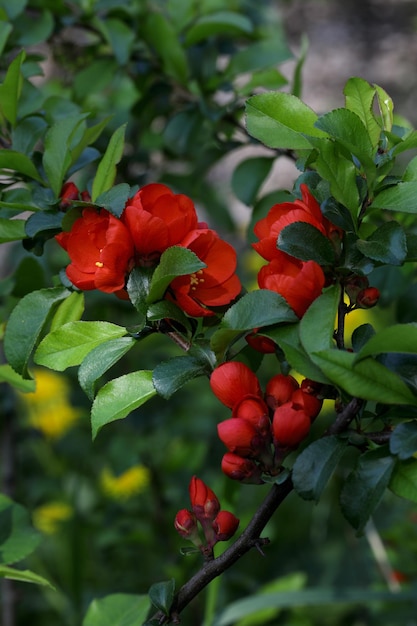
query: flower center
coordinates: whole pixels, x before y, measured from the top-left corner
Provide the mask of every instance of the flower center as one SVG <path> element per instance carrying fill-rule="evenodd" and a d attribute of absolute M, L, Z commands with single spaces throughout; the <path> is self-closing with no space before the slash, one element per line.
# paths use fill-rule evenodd
<path fill-rule="evenodd" d="M 105 267 L 104 266 L 104 264 L 102 262 L 98 261 L 94 264 L 99 268 Z"/>
<path fill-rule="evenodd" d="M 200 283 L 205 283 L 204 278 L 201 277 L 202 273 L 203 275 L 203 271 L 201 268 L 199 271 L 190 275 L 190 280 L 191 290 L 195 291 Z"/>

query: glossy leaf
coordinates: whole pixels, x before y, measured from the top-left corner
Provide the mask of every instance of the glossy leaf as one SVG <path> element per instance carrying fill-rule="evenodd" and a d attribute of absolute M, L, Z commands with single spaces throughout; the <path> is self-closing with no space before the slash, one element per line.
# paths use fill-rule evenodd
<path fill-rule="evenodd" d="M 55 588 L 47 579 L 29 570 L 19 570 L 15 568 L 4 565 L 0 565 L 0 578 L 5 578 L 11 580 L 22 582 L 38 584 L 44 586 L 48 587 L 54 590 Z"/>
<path fill-rule="evenodd" d="M 136 340 L 132 337 L 120 337 L 115 339 L 111 339 L 99 345 L 91 350 L 84 359 L 80 365 L 78 372 L 78 378 L 80 385 L 90 400 L 93 400 L 95 393 L 95 384 L 97 380 L 115 364 L 136 344 Z"/>
<path fill-rule="evenodd" d="M 69 291 L 61 287 L 49 289 L 43 289 L 30 293 L 21 299 L 11 314 L 7 324 L 4 342 L 5 355 L 12 368 L 25 379 L 30 378 L 28 371 L 28 364 L 31 354 L 40 338 L 43 329 L 57 304 L 70 295 Z"/>
<path fill-rule="evenodd" d="M 291 52 L 285 43 L 285 39 L 276 33 L 275 36 L 253 43 L 249 46 L 243 48 L 231 56 L 230 62 L 225 71 L 224 77 L 229 80 L 233 80 L 240 75 L 276 66 L 283 62 L 292 58 Z"/>
<path fill-rule="evenodd" d="M 396 324 L 383 329 L 372 336 L 362 348 L 356 356 L 356 361 L 372 355 L 391 352 L 396 353 L 406 353 L 417 354 L 417 324 L 412 323 L 410 324 Z"/>
<path fill-rule="evenodd" d="M 3 82 L 0 86 L 0 113 L 13 127 L 16 125 L 17 117 L 18 103 L 22 87 L 23 77 L 22 79 L 21 68 L 26 56 L 26 52 L 22 49 L 10 64 Z"/>
<path fill-rule="evenodd" d="M 395 185 L 393 185 L 383 190 L 375 196 L 372 203 L 369 208 L 369 211 L 376 209 L 380 209 L 414 214 L 417 213 L 417 206 L 415 199 L 417 196 L 417 181 L 413 181 L 411 182 L 401 182 Z"/>
<path fill-rule="evenodd" d="M 372 109 L 376 94 L 376 87 L 371 85 L 364 79 L 357 77 L 351 77 L 346 83 L 343 92 L 345 96 L 345 107 L 358 115 L 368 132 L 373 148 L 376 148 L 381 134 L 381 127 L 378 123 Z"/>
<path fill-rule="evenodd" d="M 383 448 L 367 451 L 359 457 L 356 469 L 349 474 L 342 488 L 340 499 L 342 511 L 345 517 L 358 532 L 363 531 L 366 523 L 380 502 L 385 490 L 388 486 L 395 463 L 395 459 L 387 455 L 387 451 Z"/>
<path fill-rule="evenodd" d="M 13 369 L 9 364 L 0 364 L 0 383 L 3 382 L 7 383 L 16 389 L 24 393 L 29 392 L 35 391 L 36 385 L 34 380 L 29 380 L 25 379 L 16 372 Z"/>
<path fill-rule="evenodd" d="M 230 11 L 217 11 L 197 18 L 192 25 L 187 31 L 185 37 L 185 46 L 193 45 L 210 37 L 220 35 L 231 35 L 248 34 L 252 32 L 253 26 L 251 20 L 244 15 Z"/>
<path fill-rule="evenodd" d="M 61 326 L 47 335 L 40 343 L 35 353 L 35 362 L 41 365 L 48 367 L 57 371 L 62 371 L 71 366 L 79 365 L 88 353 L 97 346 L 107 341 L 126 335 L 126 328 L 108 322 L 96 321 L 74 321 Z"/>
<path fill-rule="evenodd" d="M 140 315 L 140 319 L 136 319 L 136 324 L 144 325 L 146 320 L 147 302 L 153 270 L 149 268 L 137 266 L 130 272 L 126 287 L 130 300 Z"/>
<path fill-rule="evenodd" d="M 94 440 L 102 427 L 114 421 L 122 419 L 156 395 L 156 391 L 153 385 L 152 378 L 152 372 L 147 370 L 143 370 L 129 373 L 108 382 L 98 392 L 92 406 L 91 416 L 92 434 Z"/>
<path fill-rule="evenodd" d="M 110 139 L 109 143 L 103 156 L 97 168 L 96 174 L 93 181 L 92 190 L 92 197 L 93 203 L 102 194 L 112 188 L 116 177 L 116 166 L 120 161 L 122 157 L 124 146 L 124 140 L 126 125 L 125 123 L 115 131 Z"/>
<path fill-rule="evenodd" d="M 417 397 L 413 395 L 404 382 L 395 374 L 378 362 L 369 357 L 355 364 L 355 354 L 335 349 L 328 349 L 311 354 L 312 360 L 319 366 L 327 377 L 337 386 L 353 396 L 367 400 L 389 404 L 408 404 L 413 405 L 417 404 Z"/>
<path fill-rule="evenodd" d="M 278 92 L 257 95 L 248 99 L 246 106 L 247 129 L 250 134 L 268 147 L 282 149 L 311 149 L 311 144 L 305 135 L 321 137 L 326 135 L 313 126 L 317 119 L 316 113 L 296 97 L 289 94 Z"/>
<path fill-rule="evenodd" d="M 356 245 L 360 252 L 367 257 L 384 264 L 395 265 L 402 265 L 406 259 L 407 255 L 407 241 L 405 232 L 401 225 L 394 221 L 390 221 L 382 225 L 376 230 L 365 240 L 358 240 Z"/>
<path fill-rule="evenodd" d="M 209 373 L 210 369 L 208 363 L 202 361 L 195 357 L 186 355 L 175 357 L 165 362 L 159 363 L 155 368 L 153 372 L 153 383 L 158 394 L 167 399 L 168 399 L 186 383 L 195 378 Z"/>
<path fill-rule="evenodd" d="M 233 172 L 232 179 L 232 187 L 235 194 L 239 200 L 248 206 L 252 206 L 255 202 L 259 191 L 262 185 L 270 172 L 274 162 L 274 158 L 264 157 L 254 157 L 240 162 Z"/>
<path fill-rule="evenodd" d="M 293 311 L 283 297 L 272 291 L 264 289 L 260 289 L 246 294 L 237 302 L 229 308 L 225 314 L 221 323 L 221 327 L 234 330 L 246 330 L 286 322 L 294 322 L 298 319 Z"/>
<path fill-rule="evenodd" d="M 104 208 L 117 217 L 120 218 L 130 194 L 130 186 L 126 183 L 121 183 L 116 185 L 107 191 L 100 194 L 96 199 L 95 203 Z"/>
<path fill-rule="evenodd" d="M 382 120 L 383 127 L 385 131 L 391 131 L 393 123 L 393 110 L 394 106 L 391 97 L 387 94 L 385 90 L 378 85 L 375 85 L 377 100 Z"/>
<path fill-rule="evenodd" d="M 347 441 L 338 438 L 334 436 L 329 436 L 317 440 L 312 443 L 299 454 L 294 464 L 292 476 L 295 490 L 303 499 L 319 501 L 321 494 L 347 447 Z"/>
<path fill-rule="evenodd" d="M 89 607 L 86 615 L 81 626 L 141 626 L 145 621 L 151 605 L 147 595 L 140 595 L 116 593 L 92 601 Z"/>
<path fill-rule="evenodd" d="M 407 421 L 409 422 L 404 422 L 397 425 L 391 435 L 389 443 L 390 451 L 393 454 L 397 455 L 400 460 L 404 460 L 413 456 L 417 451 L 417 421 Z"/>
<path fill-rule="evenodd" d="M 322 234 L 319 230 L 309 223 L 303 222 L 294 222 L 283 228 L 280 233 L 278 238 L 277 247 L 291 256 L 295 257 L 304 261 L 312 260 L 321 265 L 333 265 L 335 258 L 334 249 L 329 239 Z"/>
<path fill-rule="evenodd" d="M 165 250 L 161 256 L 160 261 L 154 272 L 151 282 L 148 298 L 148 302 L 151 303 L 162 298 L 168 286 L 175 277 L 191 274 L 207 266 L 201 261 L 194 252 L 188 249 L 177 246 L 173 246 Z"/>
<path fill-rule="evenodd" d="M 175 587 L 175 582 L 173 578 L 171 580 L 153 584 L 149 590 L 149 596 L 152 602 L 157 609 L 161 611 L 166 615 L 169 615 L 170 608 L 174 597 Z"/>
<path fill-rule="evenodd" d="M 27 236 L 34 238 L 40 235 L 45 234 L 49 231 L 48 235 L 51 236 L 55 233 L 59 232 L 62 228 L 62 224 L 63 214 L 60 212 L 57 213 L 48 211 L 40 211 L 29 216 L 25 225 L 25 231 Z"/>
<path fill-rule="evenodd" d="M 23 239 L 27 237 L 25 229 L 26 220 L 18 219 L 11 220 L 4 218 L 0 218 L 0 244 L 13 241 L 18 241 Z"/>
<path fill-rule="evenodd" d="M 165 73 L 172 78 L 182 84 L 187 83 L 188 73 L 188 65 L 186 56 L 177 34 L 171 22 L 161 13 L 153 12 L 148 15 L 144 25 L 144 36 L 150 47 L 156 51 L 157 56 L 161 59 Z"/>
<path fill-rule="evenodd" d="M 308 354 L 316 352 L 334 347 L 334 341 L 333 337 L 338 306 L 340 301 L 340 285 L 332 285 L 310 305 L 300 322 L 299 328 L 301 343 Z"/>
<path fill-rule="evenodd" d="M 5 564 L 10 564 L 21 560 L 33 552 L 39 544 L 41 539 L 41 534 L 31 526 L 29 514 L 25 508 L 4 495 L 0 493 L 0 563 Z"/>
<path fill-rule="evenodd" d="M 85 304 L 84 293 L 80 292 L 73 292 L 64 300 L 59 304 L 51 322 L 50 331 L 52 331 L 62 326 L 67 323 L 80 320 L 84 311 Z"/>
<path fill-rule="evenodd" d="M 10 170 L 15 171 L 27 177 L 40 182 L 43 181 L 33 162 L 29 157 L 22 153 L 14 150 L 0 150 L 0 170 Z"/>
<path fill-rule="evenodd" d="M 389 487 L 397 496 L 407 499 L 417 504 L 417 459 L 413 458 L 397 463 L 391 476 Z"/>

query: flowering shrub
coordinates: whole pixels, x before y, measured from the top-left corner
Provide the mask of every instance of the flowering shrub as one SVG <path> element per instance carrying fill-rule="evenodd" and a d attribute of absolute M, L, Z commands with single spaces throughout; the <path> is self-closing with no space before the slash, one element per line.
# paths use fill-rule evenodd
<path fill-rule="evenodd" d="M 83 626 L 95 626 L 101 614 L 142 616 L 145 625 L 175 623 L 198 593 L 255 546 L 261 552 L 270 540 L 261 534 L 287 495 L 294 490 L 301 499 L 319 501 L 334 472 L 338 472 L 341 513 L 358 534 L 365 531 L 386 490 L 414 502 L 416 473 L 417 339 L 414 304 L 407 291 L 417 257 L 415 226 L 417 188 L 414 159 L 400 173 L 397 157 L 417 146 L 417 133 L 393 114 L 393 102 L 382 88 L 355 77 L 344 86 L 345 106 L 319 116 L 294 95 L 275 90 L 252 95 L 265 82 L 273 88 L 283 84 L 269 66 L 288 58 L 286 50 L 276 51 L 276 33 L 239 54 L 239 44 L 223 74 L 216 64 L 197 62 L 204 48 L 210 60 L 217 56 L 208 39 L 233 32 L 245 37 L 263 37 L 245 15 L 209 9 L 195 21 L 186 12 L 173 15 L 174 2 L 165 12 L 105 6 L 95 22 L 96 36 L 114 50 L 119 70 L 128 64 L 138 83 L 127 83 L 144 110 L 140 125 L 150 127 L 144 146 L 158 140 L 157 128 L 169 104 L 179 98 L 183 106 L 165 121 L 163 152 L 177 150 L 182 172 L 195 161 L 194 175 L 170 176 L 170 168 L 146 171 L 130 158 L 136 138 L 123 124 L 103 133 L 111 121 L 87 119 L 89 80 L 102 67 L 93 63 L 93 73 L 77 74 L 75 102 L 48 96 L 29 81 L 39 62 L 16 49 L 22 28 L 3 27 L 1 42 L 6 45 L 9 35 L 14 56 L 0 87 L 0 112 L 2 124 L 0 234 L 2 243 L 22 242 L 23 260 L 2 286 L 7 299 L 1 378 L 11 389 L 34 392 L 34 364 L 58 371 L 76 367 L 79 385 L 91 404 L 92 440 L 114 422 L 138 414 L 146 424 L 134 441 L 147 463 L 124 457 L 123 445 L 118 448 L 123 468 L 117 474 L 91 467 L 115 508 L 108 511 L 111 526 L 118 524 L 124 506 L 135 506 L 131 494 L 156 495 L 147 527 L 139 515 L 134 535 L 147 543 L 152 532 L 159 536 L 152 546 L 165 558 L 172 548 L 161 521 L 181 487 L 160 488 L 175 469 L 181 483 L 190 472 L 190 509 L 179 509 L 173 523 L 180 537 L 191 541 L 205 563 L 176 591 L 172 580 L 152 585 L 148 595 L 104 598 L 87 612 Z M 243 241 L 231 246 L 224 214 L 198 178 L 234 144 L 242 101 L 246 98 L 244 145 L 256 140 L 278 155 L 289 154 L 300 168 L 292 192 L 283 203 L 259 196 L 273 159 L 250 158 L 233 171 L 234 189 L 239 199 L 258 208 L 252 248 L 267 262 L 258 270 L 258 289 L 246 291 L 239 264 Z M 161 427 L 160 406 L 175 407 L 174 394 L 198 378 L 231 413 L 223 420 L 199 401 L 192 420 L 205 425 L 185 453 L 169 456 L 180 430 L 173 416 Z M 234 512 L 221 508 L 219 497 L 195 473 L 208 469 L 197 455 L 210 431 L 221 440 L 210 441 L 210 469 L 229 477 L 221 499 L 231 509 L 237 481 L 266 494 L 245 519 L 242 532 L 221 555 L 216 544 L 234 537 L 240 523 Z M 45 577 L 12 566 L 37 547 L 30 536 L 24 550 L 14 535 L 10 553 L 5 549 L 2 576 L 49 585 Z M 391 309 L 394 317 L 379 328 L 364 322 L 347 337 L 346 317 L 354 310 L 380 305 Z M 100 512 L 90 482 L 84 481 L 74 522 L 94 523 Z M 9 521 L 26 516 L 7 496 L 0 504 L 4 511 L 5 547 L 11 532 L 24 537 L 28 524 L 16 530 Z M 221 85 L 239 83 L 250 73 L 250 85 L 219 109 Z M 163 67 L 163 80 L 141 74 L 147 67 Z M 138 48 L 130 27 L 133 18 L 143 38 Z M 45 277 L 34 256 L 44 254 L 49 267 Z M 158 410 L 144 416 L 138 408 L 159 401 Z M 203 201 L 208 223 L 200 221 L 195 206 Z M 102 540 L 105 548 L 112 548 L 112 526 Z M 157 110 L 136 92 L 145 91 Z M 62 7 L 63 22 L 74 15 Z M 217 443 L 227 449 L 217 457 Z M 20 16 L 20 5 L 8 17 Z M 82 614 L 81 599 L 74 620 Z M 168 91 L 164 107 L 158 100 Z"/>

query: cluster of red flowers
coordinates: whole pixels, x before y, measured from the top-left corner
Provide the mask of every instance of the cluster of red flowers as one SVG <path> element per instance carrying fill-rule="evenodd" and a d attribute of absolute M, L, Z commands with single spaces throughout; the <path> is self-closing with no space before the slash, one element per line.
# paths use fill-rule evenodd
<path fill-rule="evenodd" d="M 292 450 L 308 435 L 311 424 L 321 410 L 322 400 L 317 397 L 317 385 L 306 378 L 300 385 L 291 375 L 276 374 L 269 382 L 263 395 L 258 378 L 245 364 L 238 362 L 226 362 L 215 369 L 211 375 L 210 384 L 215 395 L 221 402 L 232 410 L 232 417 L 218 424 L 218 436 L 230 451 L 224 455 L 222 462 L 222 470 L 230 478 L 244 482 L 258 484 L 262 483 L 262 474 L 275 475 L 279 473 L 284 457 Z"/>
<path fill-rule="evenodd" d="M 337 245 L 343 235 L 342 231 L 323 216 L 318 203 L 305 184 L 301 185 L 302 200 L 277 204 L 272 207 L 267 216 L 256 224 L 253 230 L 260 241 L 251 245 L 268 263 L 260 269 L 258 276 L 258 284 L 261 289 L 268 289 L 276 292 L 283 296 L 299 318 L 303 316 L 309 306 L 321 293 L 326 281 L 325 275 L 321 266 L 313 260 L 302 261 L 278 249 L 277 244 L 278 238 L 282 230 L 287 226 L 296 222 L 302 222 L 310 224 Z"/>
<path fill-rule="evenodd" d="M 191 506 L 191 510 L 183 509 L 178 512 L 175 518 L 174 525 L 178 533 L 183 537 L 191 541 L 203 554 L 207 558 L 212 558 L 214 545 L 219 541 L 225 541 L 231 538 L 237 530 L 239 523 L 239 519 L 230 512 L 225 510 L 221 510 L 219 500 L 213 491 L 200 479 L 193 475 L 189 487 L 189 491 Z M 203 543 L 200 537 L 198 524 L 200 524 L 205 538 L 205 543 Z"/>
<path fill-rule="evenodd" d="M 120 220 L 108 211 L 91 206 L 83 208 L 81 215 L 73 224 L 70 232 L 63 232 L 56 236 L 58 243 L 68 252 L 71 262 L 66 271 L 68 277 L 75 286 L 83 291 L 95 289 L 123 296 L 128 275 L 135 266 L 155 267 L 164 251 L 173 246 L 179 246 L 193 251 L 206 266 L 196 273 L 175 278 L 170 285 L 167 296 L 174 300 L 187 314 L 196 317 L 213 315 L 211 308 L 229 304 L 240 292 L 241 284 L 235 273 L 237 262 L 235 250 L 204 223 L 199 223 L 193 202 L 186 195 L 173 193 L 166 185 L 156 183 L 145 185 L 127 202 Z M 61 207 L 66 209 L 73 200 L 82 199 L 88 202 L 89 198 L 80 194 L 72 182 L 63 187 Z"/>

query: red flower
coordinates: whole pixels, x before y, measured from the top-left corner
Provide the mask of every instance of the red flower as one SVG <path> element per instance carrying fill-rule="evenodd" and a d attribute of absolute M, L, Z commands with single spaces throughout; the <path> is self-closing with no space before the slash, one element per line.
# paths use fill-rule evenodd
<path fill-rule="evenodd" d="M 262 484 L 263 482 L 261 478 L 261 471 L 258 465 L 252 459 L 244 458 L 231 452 L 227 452 L 222 458 L 221 467 L 223 473 L 231 479 L 240 481 L 245 483 L 258 484 Z"/>
<path fill-rule="evenodd" d="M 295 222 L 302 222 L 309 223 L 320 231 L 323 235 L 333 239 L 341 237 L 342 231 L 323 216 L 318 203 L 305 184 L 300 185 L 302 196 L 302 200 L 296 200 L 293 202 L 286 202 L 274 205 L 270 210 L 267 216 L 255 225 L 254 231 L 260 241 L 251 245 L 264 258 L 269 261 L 277 256 L 277 242 L 280 232 L 288 225 Z"/>
<path fill-rule="evenodd" d="M 239 519 L 230 512 L 223 510 L 218 513 L 213 523 L 213 527 L 215 534 L 216 541 L 226 541 L 232 537 L 235 533 L 239 525 Z"/>
<path fill-rule="evenodd" d="M 240 362 L 228 362 L 220 365 L 212 372 L 210 380 L 210 385 L 213 392 L 220 401 L 227 407 L 232 408 L 247 395 L 262 397 L 262 393 L 259 381 L 256 375 L 244 364 Z"/>
<path fill-rule="evenodd" d="M 71 206 L 72 202 L 78 200 L 80 195 L 77 186 L 72 182 L 70 181 L 65 183 L 62 187 L 60 194 L 60 203 L 59 205 L 61 210 L 64 210 Z"/>
<path fill-rule="evenodd" d="M 322 268 L 315 261 L 309 261 L 305 262 L 291 257 L 284 253 L 277 251 L 277 256 L 269 263 L 261 268 L 258 274 L 258 284 L 261 289 L 268 289 L 276 292 L 283 296 L 299 318 L 302 317 L 312 302 L 320 295 L 325 284 L 325 277 Z"/>
<path fill-rule="evenodd" d="M 295 378 L 289 375 L 278 374 L 271 378 L 267 384 L 265 394 L 265 398 L 268 405 L 272 410 L 290 400 L 293 394 L 299 387 L 299 385 Z"/>
<path fill-rule="evenodd" d="M 240 401 L 233 406 L 233 418 L 241 418 L 251 423 L 264 437 L 268 437 L 270 434 L 270 420 L 268 414 L 268 407 L 262 399 L 256 396 L 247 395 Z"/>
<path fill-rule="evenodd" d="M 121 219 L 130 231 L 134 244 L 138 263 L 144 265 L 158 261 L 161 254 L 169 247 L 180 243 L 187 233 L 197 227 L 197 217 L 194 205 L 191 199 L 182 194 L 174 194 L 166 185 L 154 183 L 143 186 L 128 202 L 123 212 Z"/>
<path fill-rule="evenodd" d="M 199 259 L 205 263 L 206 267 L 190 275 L 180 276 L 174 279 L 170 286 L 174 300 L 186 313 L 193 317 L 210 316 L 214 314 L 208 307 L 217 307 L 229 304 L 240 292 L 241 284 L 235 273 L 237 262 L 236 253 L 232 246 L 222 240 L 214 230 L 204 228 L 194 230 L 188 233 L 179 245 L 189 249 L 195 253 Z"/>
<path fill-rule="evenodd" d="M 294 407 L 294 408 L 298 408 L 303 409 L 312 421 L 316 418 L 322 408 L 323 400 L 318 398 L 314 395 L 310 394 L 306 392 L 301 389 L 297 389 L 292 396 L 291 401 Z"/>
<path fill-rule="evenodd" d="M 217 428 L 219 438 L 231 452 L 243 457 L 258 457 L 265 450 L 266 442 L 265 437 L 248 421 L 242 418 L 230 418 L 218 424 Z"/>
<path fill-rule="evenodd" d="M 92 208 L 87 208 L 82 211 L 82 216 L 76 220 L 69 232 L 63 232 L 56 236 L 56 240 L 68 253 L 72 263 L 66 269 L 67 276 L 76 287 L 82 290 L 98 289 L 104 292 L 110 293 L 117 292 L 124 289 L 126 277 L 132 267 L 133 259 L 133 243 L 127 229 L 121 221 L 104 209 L 99 212 Z"/>
<path fill-rule="evenodd" d="M 378 289 L 374 287 L 369 287 L 359 292 L 356 299 L 356 305 L 360 308 L 370 308 L 376 305 L 380 297 L 380 293 Z"/>
<path fill-rule="evenodd" d="M 200 479 L 195 476 L 193 476 L 190 482 L 189 488 L 189 492 L 192 509 L 196 517 L 200 522 L 204 522 L 208 520 L 213 520 L 216 516 L 220 509 L 220 504 L 218 498 L 210 488 Z"/>
<path fill-rule="evenodd" d="M 272 428 L 275 446 L 279 448 L 284 447 L 294 448 L 306 437 L 309 432 L 311 423 L 310 418 L 304 410 L 296 407 L 290 402 L 280 406 L 275 410 L 272 423 Z"/>

